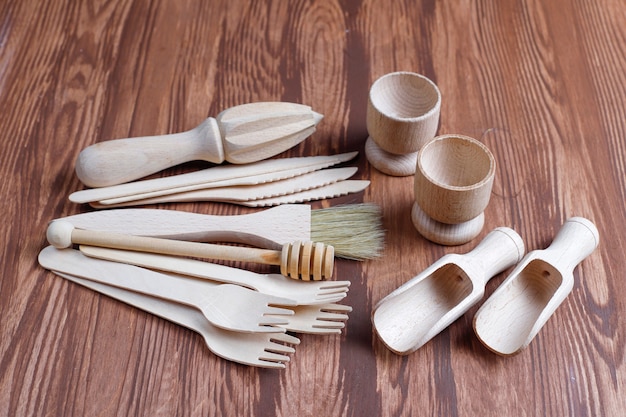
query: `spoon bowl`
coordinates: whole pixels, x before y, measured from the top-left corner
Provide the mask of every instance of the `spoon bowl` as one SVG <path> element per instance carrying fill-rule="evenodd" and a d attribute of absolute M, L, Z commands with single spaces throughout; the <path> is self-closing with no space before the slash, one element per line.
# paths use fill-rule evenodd
<path fill-rule="evenodd" d="M 479 309 L 474 319 L 474 329 L 478 337 L 487 348 L 498 354 L 506 356 L 516 354 L 528 345 L 571 291 L 574 284 L 573 270 L 579 263 L 593 252 L 599 243 L 599 234 L 594 224 L 588 220 L 580 217 L 575 217 L 567 220 L 548 249 L 531 251 L 512 272 L 502 284 Z"/>
<path fill-rule="evenodd" d="M 464 255 L 448 254 L 380 301 L 375 308 L 372 317 L 373 325 L 384 344 L 395 353 L 403 355 L 413 352 L 422 346 L 452 323 L 483 297 L 485 286 L 489 279 L 520 260 L 524 252 L 523 242 L 517 233 L 509 228 L 500 227 L 489 233 L 475 249 Z"/>

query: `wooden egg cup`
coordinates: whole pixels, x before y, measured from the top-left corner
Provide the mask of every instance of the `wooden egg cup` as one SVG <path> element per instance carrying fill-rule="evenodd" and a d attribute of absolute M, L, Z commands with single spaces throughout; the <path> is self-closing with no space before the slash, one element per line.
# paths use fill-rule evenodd
<path fill-rule="evenodd" d="M 385 75 L 376 80 L 370 89 L 367 112 L 367 128 L 369 136 L 366 142 L 365 152 L 369 162 L 380 171 L 391 176 L 407 176 L 415 173 L 418 150 L 435 136 L 439 121 L 441 102 L 441 95 L 436 85 L 426 77 L 412 72 L 393 72 Z"/>
<path fill-rule="evenodd" d="M 484 211 L 489 201 L 495 175 L 495 158 L 485 145 L 470 137 L 459 135 L 444 135 L 435 138 L 422 147 L 418 155 L 414 182 L 415 202 L 412 209 L 412 221 L 419 233 L 430 241 L 445 245 L 459 245 L 470 241 L 480 233 L 484 224 Z"/>

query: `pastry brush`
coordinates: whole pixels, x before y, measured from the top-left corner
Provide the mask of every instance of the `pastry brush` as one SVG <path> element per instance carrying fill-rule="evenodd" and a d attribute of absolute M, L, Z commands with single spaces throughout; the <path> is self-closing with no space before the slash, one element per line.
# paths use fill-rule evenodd
<path fill-rule="evenodd" d="M 229 242 L 246 244 L 269 249 L 278 249 L 287 243 L 298 241 L 308 241 L 321 242 L 335 247 L 335 255 L 342 258 L 360 260 L 375 258 L 380 255 L 384 242 L 381 211 L 378 205 L 370 203 L 343 205 L 314 210 L 307 204 L 286 204 L 253 213 L 236 215 L 211 215 L 175 210 L 130 208 L 88 212 L 62 218 L 73 224 L 76 228 L 201 242 Z"/>

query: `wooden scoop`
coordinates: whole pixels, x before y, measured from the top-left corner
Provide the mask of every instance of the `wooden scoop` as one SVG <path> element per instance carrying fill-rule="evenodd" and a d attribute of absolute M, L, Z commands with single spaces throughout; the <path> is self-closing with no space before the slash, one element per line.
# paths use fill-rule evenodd
<path fill-rule="evenodd" d="M 481 342 L 492 351 L 501 355 L 513 355 L 528 345 L 573 288 L 574 280 L 573 269 L 596 249 L 599 242 L 599 234 L 594 224 L 585 218 L 575 217 L 567 220 L 548 249 L 531 251 L 480 308 L 474 317 L 474 329 Z"/>
<path fill-rule="evenodd" d="M 276 155 L 300 143 L 314 132 L 317 125 L 323 116 L 313 111 L 307 106 L 293 103 L 271 102 L 262 102 L 236 106 L 222 112 L 215 118 L 210 117 L 192 130 L 175 134 L 147 137 L 121 139 L 106 141 L 89 146 L 80 153 L 76 162 L 76 175 L 86 185 L 92 187 L 110 186 L 135 180 L 176 165 L 193 160 L 204 160 L 218 164 L 226 161 L 236 164 L 244 164 L 259 161 Z"/>
<path fill-rule="evenodd" d="M 47 238 L 50 244 L 60 249 L 68 248 L 75 244 L 171 255 L 258 263 L 269 265 L 280 265 L 281 274 L 295 279 L 310 280 L 320 280 L 331 277 L 334 269 L 334 247 L 322 243 L 304 242 L 299 241 L 285 244 L 280 251 L 253 248 L 202 243 L 138 236 L 99 231 L 76 229 L 70 221 L 56 220 L 50 223 L 47 232 Z"/>
<path fill-rule="evenodd" d="M 483 297 L 486 283 L 491 278 L 520 260 L 524 253 L 524 245 L 519 235 L 510 228 L 500 227 L 489 233 L 477 247 L 467 254 L 449 254 L 444 256 L 421 273 L 391 293 L 377 304 L 372 315 L 373 326 L 384 344 L 395 353 L 402 355 L 408 354 L 418 349 L 462 315 Z"/>

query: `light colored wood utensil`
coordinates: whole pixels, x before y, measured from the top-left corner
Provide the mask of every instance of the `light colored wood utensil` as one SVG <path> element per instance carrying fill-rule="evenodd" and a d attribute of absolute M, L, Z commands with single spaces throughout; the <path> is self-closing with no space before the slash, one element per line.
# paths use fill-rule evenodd
<path fill-rule="evenodd" d="M 573 272 L 576 266 L 592 253 L 599 244 L 598 230 L 592 222 L 582 217 L 574 217 L 567 220 L 549 247 L 543 250 L 536 250 L 528 253 L 506 279 L 479 309 L 474 318 L 474 330 L 479 339 L 488 348 L 499 355 L 512 355 L 518 353 L 529 344 L 571 291 L 574 284 Z"/>
<path fill-rule="evenodd" d="M 274 326 L 288 323 L 287 319 L 279 316 L 293 315 L 293 310 L 273 306 L 292 306 L 296 304 L 293 300 L 266 295 L 237 285 L 223 284 L 215 286 L 205 281 L 166 275 L 136 266 L 90 258 L 73 249 L 58 249 L 48 246 L 41 251 L 38 258 L 40 265 L 47 269 L 72 275 L 184 304 L 197 308 L 213 325 L 228 330 L 244 332 L 284 332 L 284 329 Z"/>
<path fill-rule="evenodd" d="M 401 176 L 411 175 L 415 172 L 417 153 L 421 147 L 435 136 L 437 130 L 441 105 L 441 95 L 435 83 L 422 75 L 409 72 L 393 72 L 385 75 L 376 80 L 370 88 L 366 119 L 369 136 L 366 142 L 365 152 L 369 162 L 378 170 L 388 175 Z"/>
<path fill-rule="evenodd" d="M 305 191 L 272 198 L 238 202 L 231 202 L 250 207 L 268 207 L 283 204 L 303 203 L 318 200 L 334 198 L 350 194 L 357 193 L 364 191 L 370 184 L 370 180 L 345 180 L 332 184 Z"/>
<path fill-rule="evenodd" d="M 69 196 L 70 201 L 81 204 L 142 194 L 151 197 L 174 192 L 182 192 L 200 189 L 228 186 L 252 185 L 280 180 L 315 171 L 348 161 L 357 156 L 358 152 L 350 152 L 341 154 L 326 156 L 316 156 L 272 159 L 243 165 L 223 165 L 183 174 L 145 180 L 105 187 L 76 191 Z"/>
<path fill-rule="evenodd" d="M 279 320 L 287 319 L 288 323 L 279 326 L 290 332 L 322 335 L 335 334 L 340 334 L 348 318 L 348 314 L 353 309 L 349 306 L 338 304 L 323 304 L 321 305 L 305 305 L 290 307 L 294 314 L 287 316 L 276 316 Z M 196 317 L 191 317 L 191 319 L 179 318 L 179 314 L 198 316 L 198 310 L 178 303 L 173 303 L 183 307 L 182 311 L 164 303 L 169 304 L 173 302 L 113 286 L 57 272 L 56 273 L 71 281 L 131 305 L 153 313 L 163 318 L 187 327 L 184 323 L 190 321 L 194 324 Z M 293 353 L 295 349 L 281 344 L 276 352 L 287 353 Z M 207 323 L 206 319 L 201 315 L 196 319 Z M 277 341 L 285 334 L 275 334 Z M 267 346 L 267 339 L 261 339 L 264 346 Z M 175 310 L 171 318 L 170 317 L 170 310 Z M 276 360 L 286 360 L 283 358 L 276 358 Z M 241 332 L 228 332 L 232 333 L 241 334 Z M 199 327 L 208 327 L 204 325 Z M 294 339 L 285 339 L 289 341 Z"/>
<path fill-rule="evenodd" d="M 379 206 L 371 203 L 348 204 L 313 210 L 306 204 L 284 204 L 269 209 L 241 215 L 209 215 L 176 210 L 154 209 L 115 209 L 87 212 L 69 216 L 59 219 L 71 222 L 76 228 L 172 239 L 207 242 L 229 242 L 242 243 L 262 248 L 279 249 L 286 243 L 297 241 L 306 241 L 323 242 L 334 247 L 336 256 L 356 260 L 372 259 L 379 256 L 384 246 L 384 231 L 382 227 L 382 214 Z"/>
<path fill-rule="evenodd" d="M 236 284 L 270 295 L 291 299 L 298 305 L 324 304 L 338 302 L 346 296 L 350 285 L 350 281 L 303 281 L 291 279 L 279 274 L 261 274 L 236 268 L 185 258 L 163 255 L 80 245 L 80 251 L 90 257 L 111 261 L 124 263 L 146 268 L 189 276 L 223 283 Z"/>
<path fill-rule="evenodd" d="M 286 243 L 281 251 L 243 247 L 230 246 L 138 236 L 99 231 L 77 229 L 68 221 L 57 220 L 50 223 L 47 232 L 47 238 L 50 244 L 58 248 L 68 248 L 75 244 L 104 247 L 170 255 L 259 263 L 270 265 L 280 265 L 281 273 L 294 279 L 315 280 L 331 278 L 334 268 L 334 248 L 323 243 L 303 242 Z"/>
<path fill-rule="evenodd" d="M 524 253 L 524 245 L 519 235 L 513 229 L 502 227 L 497 228 L 487 235 L 477 247 L 465 255 L 449 254 L 444 256 L 421 273 L 385 297 L 375 306 L 372 316 L 373 325 L 380 338 L 389 349 L 398 354 L 403 355 L 414 352 L 447 327 L 483 297 L 486 283 L 494 276 L 519 261 Z"/>
<path fill-rule="evenodd" d="M 323 116 L 311 110 L 309 106 L 291 103 L 270 102 L 239 105 L 223 111 L 215 118 L 209 118 L 190 131 L 167 135 L 112 140 L 98 143 L 85 148 L 80 154 L 76 162 L 76 174 L 85 185 L 93 187 L 109 186 L 135 180 L 178 164 L 194 160 L 204 160 L 218 164 L 226 161 L 237 164 L 244 164 L 262 160 L 278 154 L 300 143 L 314 132 L 317 125 Z"/>
<path fill-rule="evenodd" d="M 335 334 L 340 334 L 345 325 L 345 321 L 349 319 L 348 313 L 352 311 L 352 307 L 339 304 L 326 304 L 322 305 L 304 305 L 293 307 L 294 315 L 288 317 L 289 323 L 284 325 L 277 325 L 283 327 L 288 331 L 292 332 L 322 335 Z"/>
<path fill-rule="evenodd" d="M 371 181 L 365 180 L 344 180 L 328 185 L 319 187 L 304 191 L 291 193 L 276 197 L 246 201 L 234 200 L 219 200 L 223 203 L 228 203 L 241 205 L 249 207 L 269 207 L 284 204 L 290 204 L 303 203 L 311 201 L 334 198 L 350 194 L 364 191 L 369 185 Z M 89 204 L 94 208 L 100 209 L 107 208 L 118 208 L 130 206 L 137 206 L 156 203 L 157 199 L 146 199 L 133 201 L 129 203 L 111 204 L 105 205 L 98 202 Z M 175 198 L 186 201 L 194 201 L 193 198 L 186 198 L 185 193 L 181 193 Z M 167 203 L 171 201 L 166 196 L 160 199 L 158 203 Z"/>
<path fill-rule="evenodd" d="M 285 179 L 255 185 L 239 186 L 230 186 L 182 192 L 160 192 L 161 196 L 151 197 L 142 194 L 98 201 L 100 205 L 113 207 L 122 205 L 126 206 L 178 202 L 212 201 L 217 202 L 221 201 L 240 202 L 270 198 L 299 192 L 332 184 L 352 177 L 357 171 L 358 167 L 346 167 L 342 168 L 331 168 L 312 172 Z"/>
<path fill-rule="evenodd" d="M 126 303 L 192 330 L 201 335 L 210 351 L 219 357 L 245 365 L 268 368 L 284 369 L 290 360 L 289 354 L 293 354 L 296 350 L 290 345 L 297 345 L 301 342 L 297 337 L 284 333 L 249 333 L 235 332 L 222 329 L 211 324 L 198 309 L 189 306 L 92 281 L 56 271 L 52 272 L 68 280 L 85 287 Z"/>
<path fill-rule="evenodd" d="M 415 201 L 412 212 L 412 221 L 418 232 L 431 241 L 446 245 L 457 245 L 465 243 L 478 236 L 484 224 L 484 211 L 489 201 L 495 175 L 496 164 L 493 155 L 485 145 L 470 137 L 459 135 L 443 135 L 435 138 L 423 146 L 418 155 L 414 184 Z"/>

